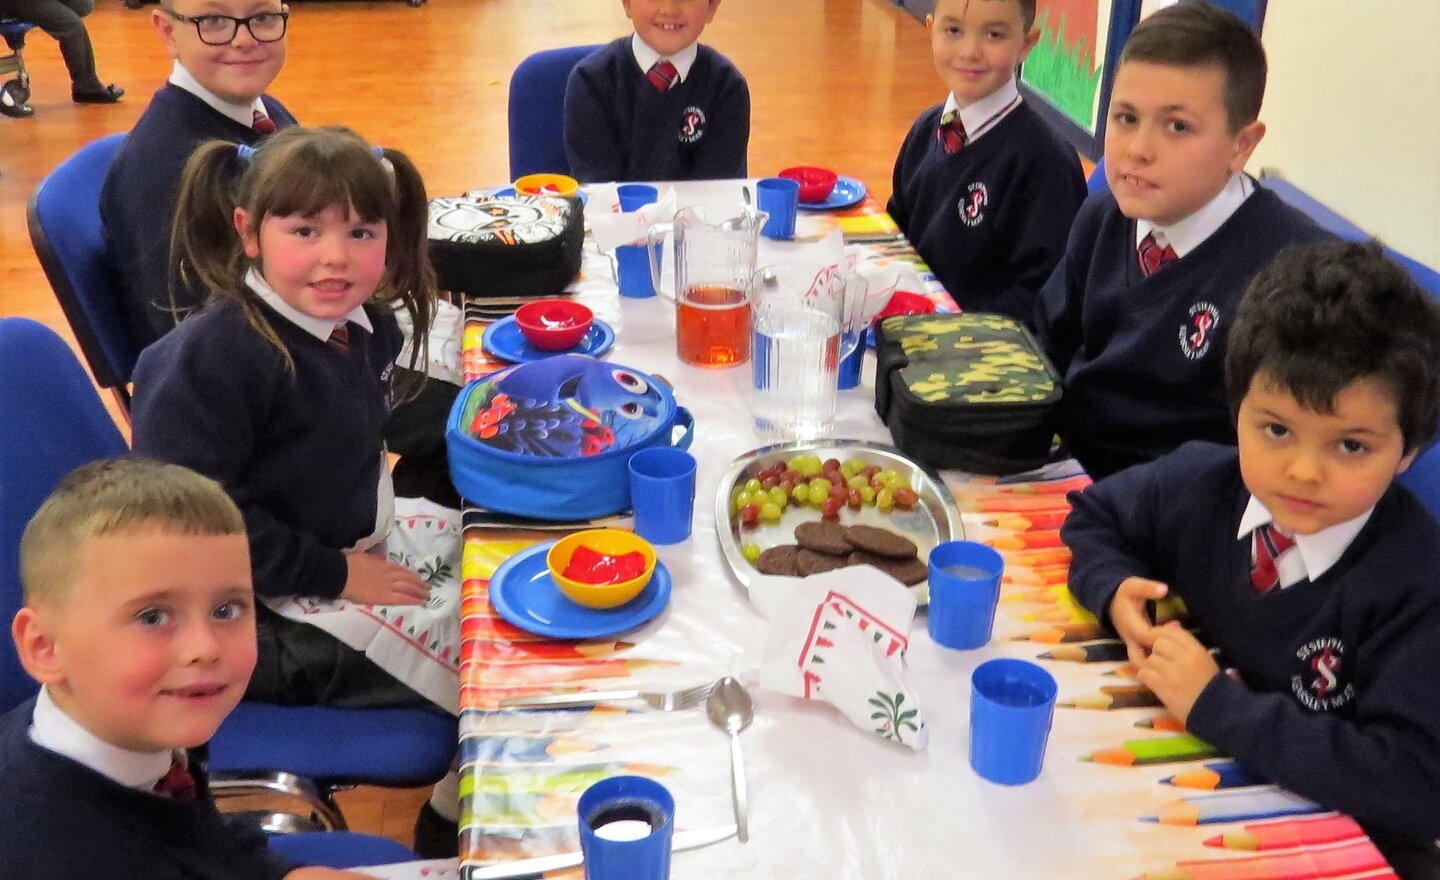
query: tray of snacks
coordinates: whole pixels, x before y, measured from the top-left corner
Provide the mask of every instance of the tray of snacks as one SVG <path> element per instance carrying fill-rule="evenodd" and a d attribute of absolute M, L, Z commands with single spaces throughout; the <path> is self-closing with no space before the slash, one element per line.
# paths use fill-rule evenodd
<path fill-rule="evenodd" d="M 855 564 L 870 563 L 915 587 L 922 605 L 927 601 L 926 562 L 930 550 L 941 543 L 964 538 L 961 514 L 939 476 L 893 447 L 859 440 L 827 440 L 770 445 L 751 451 L 732 462 L 722 476 L 716 498 L 715 518 L 720 545 L 733 574 L 747 589 L 756 573 L 803 576 Z"/>

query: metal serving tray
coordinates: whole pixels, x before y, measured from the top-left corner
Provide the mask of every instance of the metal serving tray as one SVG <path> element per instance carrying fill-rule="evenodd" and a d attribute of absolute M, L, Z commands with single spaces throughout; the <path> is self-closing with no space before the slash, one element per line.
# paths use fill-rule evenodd
<path fill-rule="evenodd" d="M 722 551 L 734 577 L 748 589 L 757 571 L 742 555 L 741 546 L 752 541 L 762 549 L 794 542 L 793 530 L 803 522 L 820 520 L 820 512 L 816 508 L 788 506 L 777 523 L 762 523 L 755 529 L 744 529 L 729 510 L 730 497 L 735 488 L 774 463 L 804 454 L 840 459 L 855 458 L 907 475 L 910 487 L 921 496 L 912 510 L 885 513 L 872 506 L 853 511 L 843 507 L 839 521 L 842 525 L 869 524 L 904 534 L 916 543 L 921 561 L 927 559 L 929 551 L 941 543 L 965 538 L 959 508 L 937 473 L 912 460 L 895 447 L 859 440 L 829 440 L 810 442 L 794 442 L 765 446 L 740 456 L 728 466 L 721 478 L 715 504 L 716 529 Z M 928 584 L 914 586 L 921 604 L 928 602 Z"/>

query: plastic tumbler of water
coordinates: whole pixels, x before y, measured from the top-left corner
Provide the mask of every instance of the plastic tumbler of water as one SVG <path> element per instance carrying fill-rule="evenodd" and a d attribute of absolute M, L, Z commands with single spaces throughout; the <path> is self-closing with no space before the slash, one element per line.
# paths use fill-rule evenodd
<path fill-rule="evenodd" d="M 585 880 L 669 880 L 675 805 L 671 793 L 659 782 L 640 776 L 615 776 L 594 783 L 581 794 L 577 807 Z"/>
<path fill-rule="evenodd" d="M 987 661 L 976 668 L 972 674 L 969 757 L 972 768 L 984 778 L 1003 785 L 1017 785 L 1033 781 L 1041 771 L 1057 693 L 1057 684 L 1051 675 L 1036 664 L 1022 660 L 1005 658 Z"/>
<path fill-rule="evenodd" d="M 930 599 L 927 609 L 927 629 L 932 639 L 942 646 L 959 649 L 977 649 L 989 641 L 1004 567 L 1003 558 L 993 548 L 971 541 L 950 541 L 932 549 L 928 559 Z"/>

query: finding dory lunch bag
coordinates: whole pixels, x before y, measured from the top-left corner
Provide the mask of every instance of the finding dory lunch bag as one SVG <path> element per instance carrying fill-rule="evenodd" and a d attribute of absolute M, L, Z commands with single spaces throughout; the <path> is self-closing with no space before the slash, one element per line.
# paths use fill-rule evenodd
<path fill-rule="evenodd" d="M 563 354 L 509 367 L 468 383 L 456 399 L 447 422 L 446 434 L 452 482 L 464 498 L 488 510 L 548 520 L 575 521 L 615 514 L 630 508 L 628 460 L 635 451 L 652 446 L 688 447 L 692 439 L 693 417 L 676 403 L 670 389 L 658 379 L 631 368 L 577 354 Z"/>
<path fill-rule="evenodd" d="M 969 313 L 900 316 L 883 319 L 876 327 L 876 410 L 888 426 L 896 446 L 914 458 L 937 469 L 960 469 L 983 474 L 1010 474 L 1039 467 L 1049 458 L 1062 382 L 1026 327 L 1003 314 Z"/>
<path fill-rule="evenodd" d="M 428 233 L 430 259 L 441 290 L 477 297 L 512 296 L 551 296 L 565 289 L 579 274 L 583 241 L 583 216 L 580 200 L 548 196 L 487 196 L 468 194 L 462 197 L 443 197 L 430 199 Z"/>

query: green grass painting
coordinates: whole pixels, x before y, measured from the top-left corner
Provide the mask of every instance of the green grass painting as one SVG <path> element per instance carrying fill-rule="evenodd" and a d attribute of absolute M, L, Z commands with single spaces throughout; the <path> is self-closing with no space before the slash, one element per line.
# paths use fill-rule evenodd
<path fill-rule="evenodd" d="M 1096 127 L 1095 102 L 1103 72 L 1102 68 L 1094 64 L 1092 50 L 1083 36 L 1071 47 L 1066 44 L 1064 15 L 1060 17 L 1058 27 L 1052 28 L 1049 19 L 1049 10 L 1045 9 L 1037 23 L 1041 31 L 1040 39 L 1023 65 L 1022 80 L 1045 97 L 1087 131 L 1093 133 Z"/>

